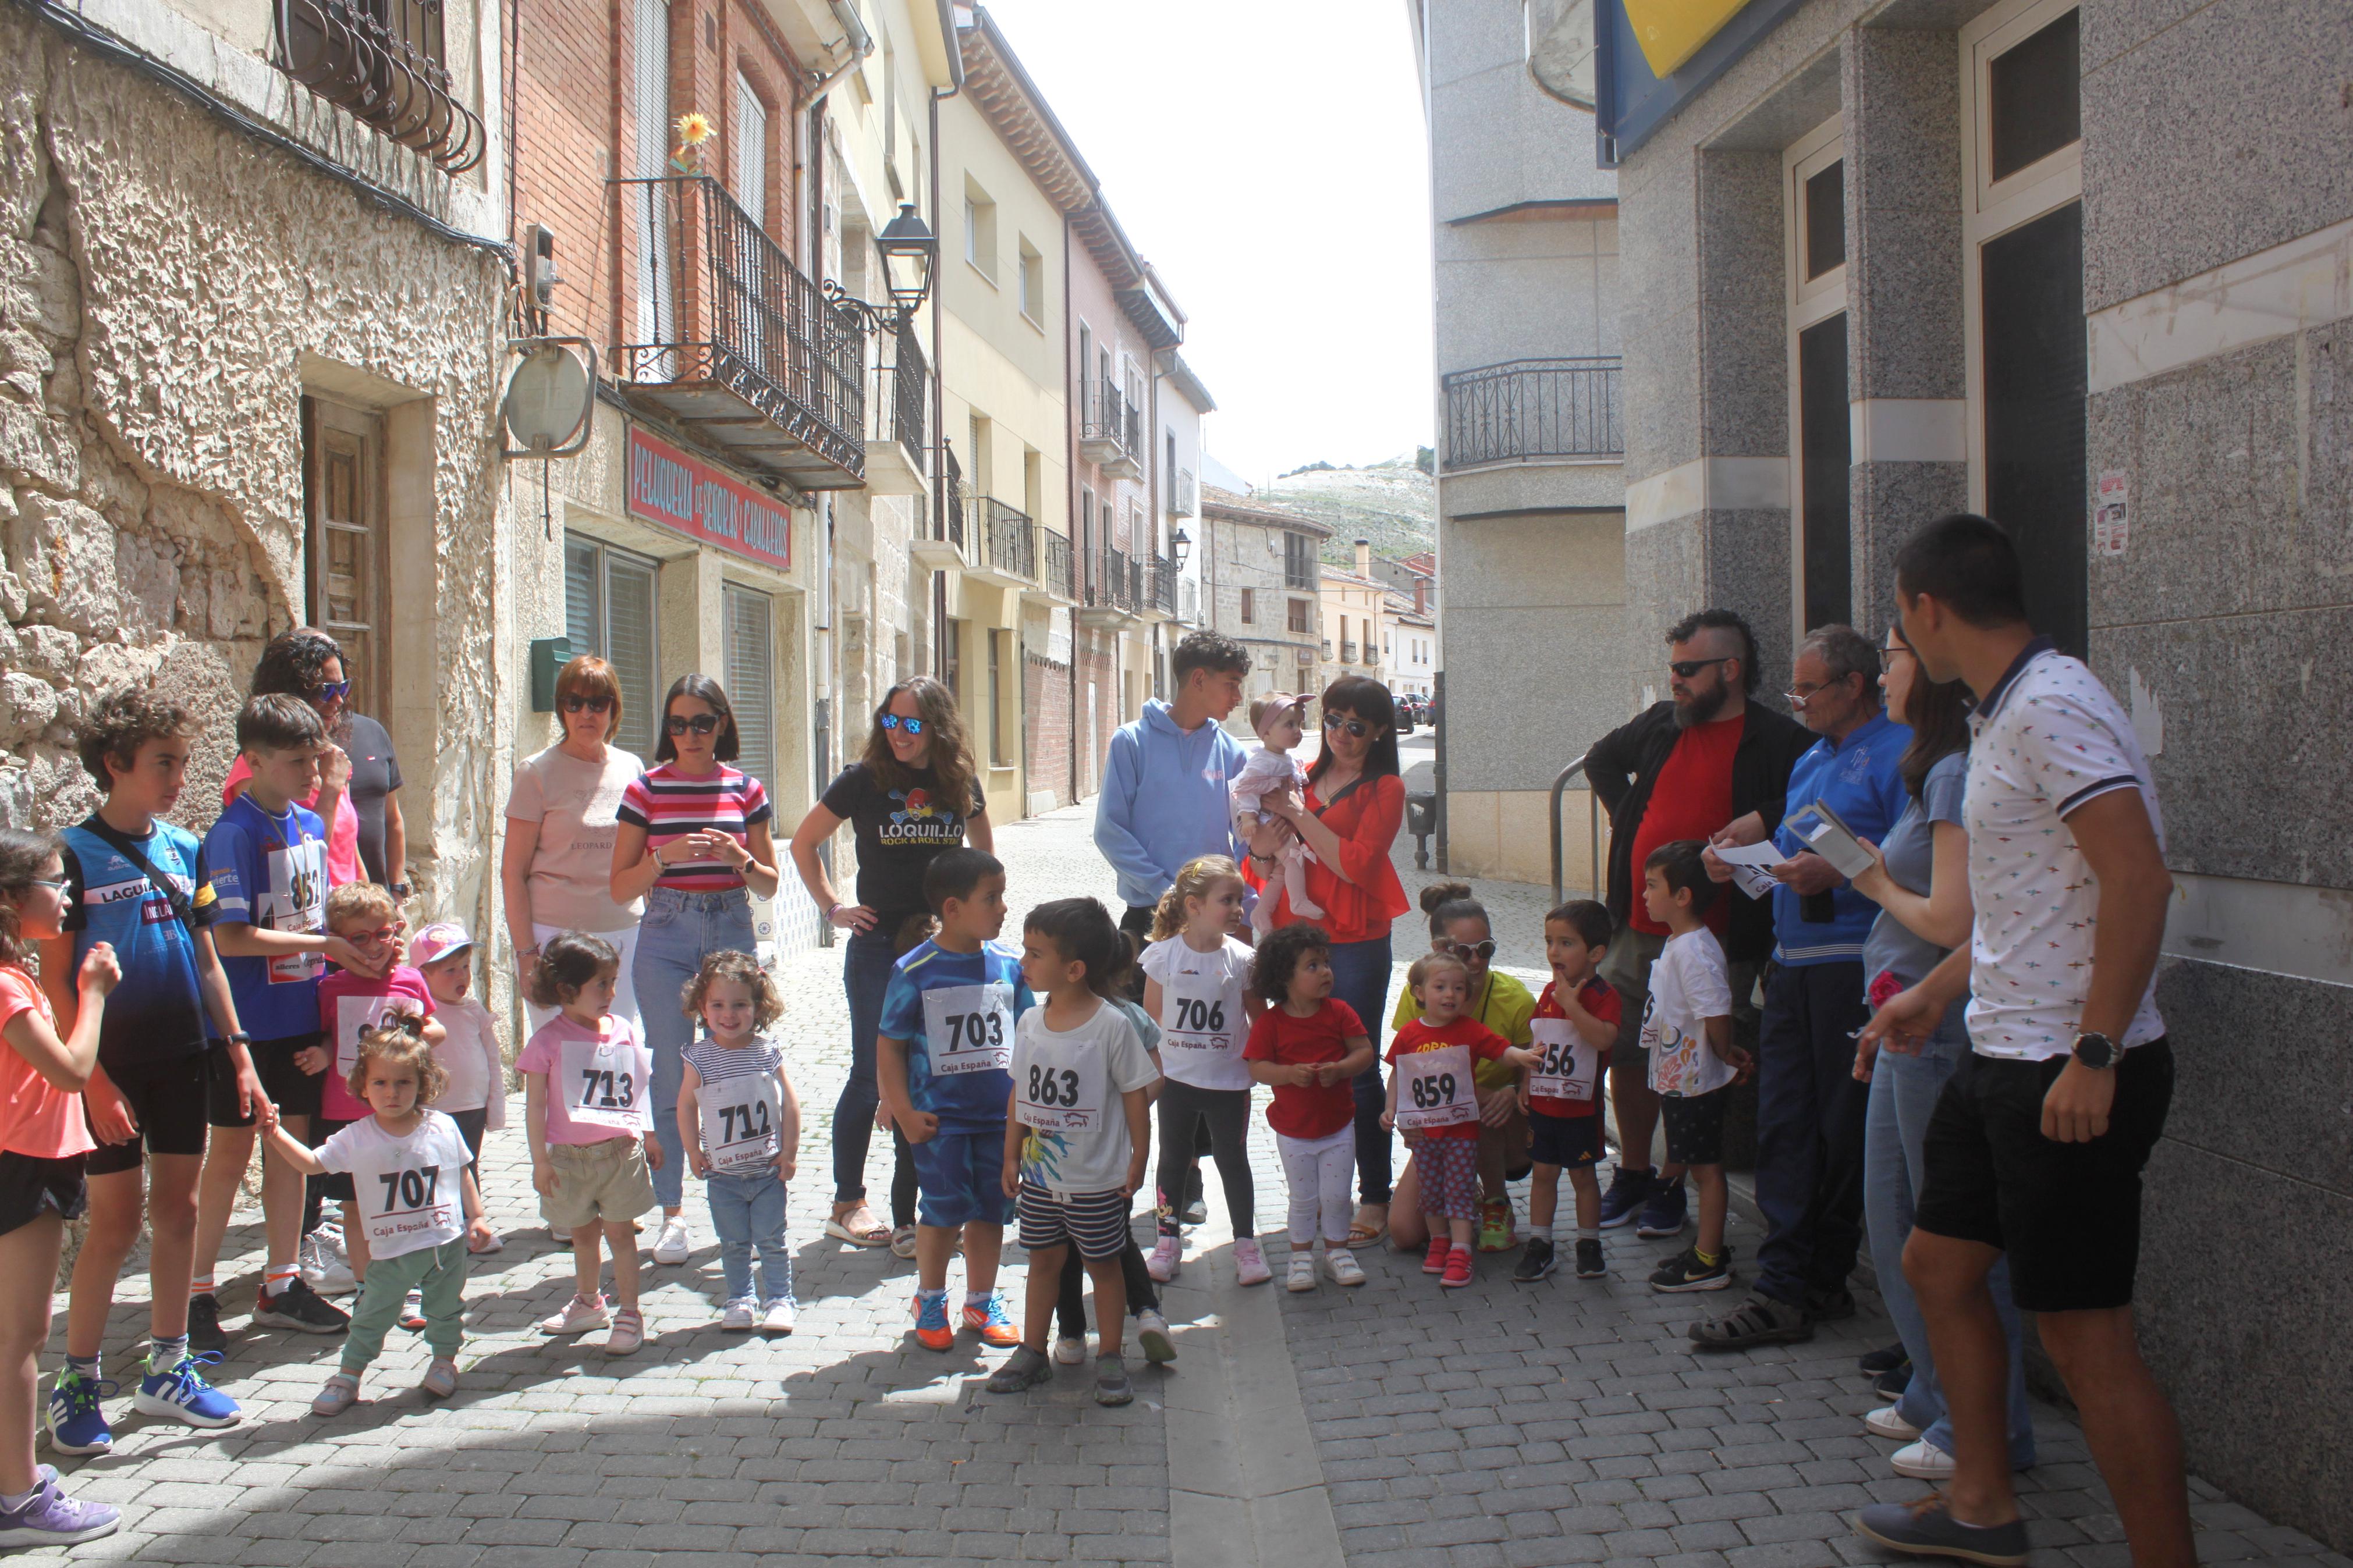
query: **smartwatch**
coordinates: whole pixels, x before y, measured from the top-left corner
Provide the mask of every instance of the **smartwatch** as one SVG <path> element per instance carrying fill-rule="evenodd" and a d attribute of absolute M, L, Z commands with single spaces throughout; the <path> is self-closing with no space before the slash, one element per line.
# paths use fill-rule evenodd
<path fill-rule="evenodd" d="M 2106 1036 L 2094 1032 L 2084 1032 L 2076 1037 L 2072 1054 L 2077 1062 L 2093 1070 L 2105 1070 L 2114 1067 L 2119 1054 L 2114 1043 Z"/>
<path fill-rule="evenodd" d="M 412 896 L 413 888 L 406 880 L 390 885 L 387 890 L 397 900 L 406 900 Z"/>
<path fill-rule="evenodd" d="M 252 1043 L 252 1037 L 242 1029 L 231 1033 L 226 1037 L 227 1043 L 248 1046 Z"/>

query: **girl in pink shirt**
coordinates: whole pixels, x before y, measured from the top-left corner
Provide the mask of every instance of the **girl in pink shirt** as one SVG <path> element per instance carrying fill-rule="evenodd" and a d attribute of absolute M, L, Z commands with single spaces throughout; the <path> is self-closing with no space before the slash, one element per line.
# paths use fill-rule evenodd
<path fill-rule="evenodd" d="M 55 1470 L 36 1465 L 33 1438 L 37 1404 L 37 1354 L 48 1337 L 51 1291 L 58 1266 L 65 1222 L 85 1210 L 84 1155 L 94 1146 L 84 1119 L 81 1091 L 95 1066 L 106 996 L 121 976 L 111 945 L 93 943 L 78 972 L 79 1006 L 71 1037 L 60 1041 L 50 1005 L 22 964 L 31 944 L 62 935 L 67 884 L 56 843 L 44 835 L 0 828 L 0 1548 L 69 1544 L 110 1534 L 120 1525 L 117 1509 L 75 1501 L 61 1491 Z"/>

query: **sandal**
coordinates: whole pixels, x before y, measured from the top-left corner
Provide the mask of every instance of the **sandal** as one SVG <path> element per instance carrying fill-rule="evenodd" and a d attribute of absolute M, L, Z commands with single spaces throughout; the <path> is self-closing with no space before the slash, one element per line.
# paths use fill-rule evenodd
<path fill-rule="evenodd" d="M 894 1227 L 889 1234 L 889 1247 L 894 1256 L 902 1259 L 913 1259 L 916 1253 L 916 1227 L 911 1224 Z"/>
<path fill-rule="evenodd" d="M 862 1247 L 877 1247 L 888 1245 L 892 1237 L 890 1229 L 877 1221 L 864 1230 L 853 1231 L 844 1221 L 858 1211 L 854 1206 L 848 1214 L 837 1214 L 823 1225 L 823 1235 L 851 1246 Z"/>
<path fill-rule="evenodd" d="M 1372 1245 L 1387 1233 L 1388 1226 L 1386 1212 L 1380 1221 L 1375 1222 L 1362 1217 L 1361 1209 L 1359 1215 L 1351 1220 L 1345 1245 L 1352 1250 Z M 1368 1207 L 1380 1205 L 1364 1205 Z"/>

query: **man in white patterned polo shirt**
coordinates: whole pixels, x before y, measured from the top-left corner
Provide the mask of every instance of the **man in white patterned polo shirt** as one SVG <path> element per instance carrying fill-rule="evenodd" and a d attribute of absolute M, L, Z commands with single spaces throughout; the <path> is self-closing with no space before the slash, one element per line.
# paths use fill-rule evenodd
<path fill-rule="evenodd" d="M 1973 941 L 1881 1010 L 1865 1032 L 1897 1043 L 1926 1038 L 1949 1003 L 1967 992 L 1971 1058 L 1941 1094 L 1926 1137 L 1925 1178 L 1904 1266 L 1926 1317 L 1954 1425 L 1956 1472 L 1942 1497 L 1864 1509 L 1857 1526 L 1870 1539 L 1911 1553 L 2001 1564 L 2025 1562 L 2028 1541 L 2011 1486 L 2006 1436 L 2007 1349 L 1986 1277 L 2006 1252 L 2018 1307 L 2038 1314 L 2041 1336 L 2079 1407 L 2086 1440 L 2113 1497 L 2136 1565 L 2168 1568 L 2195 1563 L 2178 1422 L 2137 1346 L 2131 1303 L 2138 1252 L 2142 1171 L 2167 1120 L 2174 1067 L 2152 987 L 2171 887 L 2151 772 L 2124 710 L 2084 665 L 2033 635 L 2024 615 L 2021 571 L 2010 539 L 1984 518 L 1957 513 L 1927 525 L 1896 554 L 1896 585 L 1905 634 L 1931 679 L 1964 679 L 1977 697 L 1965 803 Z"/>

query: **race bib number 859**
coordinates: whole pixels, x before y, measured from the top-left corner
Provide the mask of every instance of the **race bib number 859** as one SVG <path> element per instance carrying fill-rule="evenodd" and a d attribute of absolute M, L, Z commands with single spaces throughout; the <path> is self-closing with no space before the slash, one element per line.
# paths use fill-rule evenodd
<path fill-rule="evenodd" d="M 1461 1045 L 1451 1045 L 1406 1057 L 1398 1065 L 1401 1079 L 1395 1121 L 1398 1127 L 1419 1131 L 1477 1121 L 1478 1112 L 1469 1048 Z"/>

